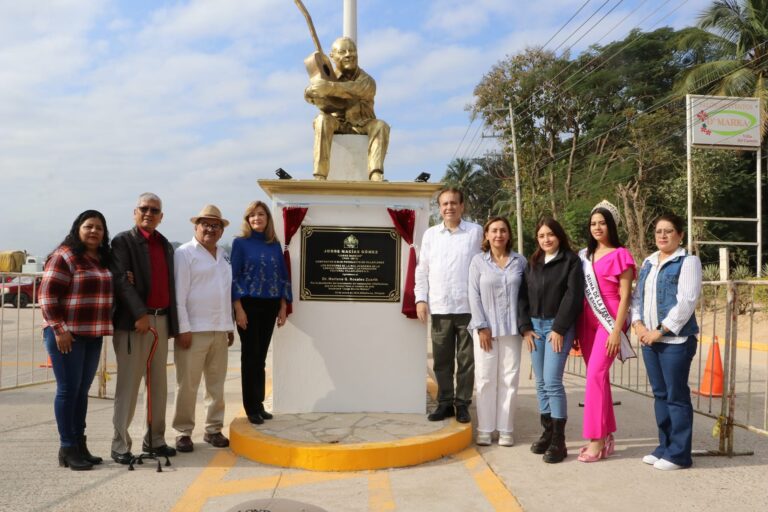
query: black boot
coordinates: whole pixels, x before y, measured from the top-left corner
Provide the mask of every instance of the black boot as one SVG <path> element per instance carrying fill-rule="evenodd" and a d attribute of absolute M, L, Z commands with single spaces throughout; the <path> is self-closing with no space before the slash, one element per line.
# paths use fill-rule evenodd
<path fill-rule="evenodd" d="M 544 454 L 551 443 L 552 435 L 552 421 L 550 413 L 542 413 L 540 416 L 541 425 L 544 430 L 539 439 L 531 445 L 530 451 L 536 454 Z"/>
<path fill-rule="evenodd" d="M 83 459 L 78 446 L 73 446 L 71 447 L 61 447 L 58 454 L 59 464 L 62 467 L 68 467 L 74 471 L 87 470 L 92 469 L 93 464 Z"/>
<path fill-rule="evenodd" d="M 564 460 L 567 455 L 567 451 L 565 441 L 565 427 L 567 419 L 552 418 L 552 440 L 543 457 L 544 462 L 549 463 L 558 463 Z"/>
<path fill-rule="evenodd" d="M 93 465 L 102 464 L 103 460 L 101 457 L 93 456 L 89 451 L 86 442 L 87 436 L 83 435 L 79 440 L 78 447 L 82 456 L 82 458 Z"/>

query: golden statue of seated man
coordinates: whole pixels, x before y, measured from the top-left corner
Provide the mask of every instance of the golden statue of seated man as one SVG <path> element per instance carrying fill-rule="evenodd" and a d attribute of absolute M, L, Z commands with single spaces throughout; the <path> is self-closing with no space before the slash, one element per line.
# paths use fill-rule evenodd
<path fill-rule="evenodd" d="M 358 56 L 355 42 L 347 37 L 342 37 L 333 42 L 330 57 L 335 65 L 335 81 L 316 77 L 311 80 L 310 84 L 305 90 L 305 100 L 317 106 L 321 111 L 314 121 L 313 125 L 315 131 L 313 173 L 316 179 L 324 180 L 328 177 L 331 147 L 333 134 L 366 134 L 368 138 L 368 175 L 370 181 L 383 181 L 383 165 L 389 141 L 390 128 L 387 123 L 376 118 L 374 111 L 374 98 L 376 90 L 376 84 L 373 78 L 358 67 Z"/>

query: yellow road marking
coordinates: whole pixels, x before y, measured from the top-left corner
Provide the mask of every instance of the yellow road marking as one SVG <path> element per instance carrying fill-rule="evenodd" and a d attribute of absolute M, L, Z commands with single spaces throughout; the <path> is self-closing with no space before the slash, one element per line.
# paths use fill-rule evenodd
<path fill-rule="evenodd" d="M 296 486 L 348 479 L 368 478 L 369 509 L 373 511 L 392 511 L 396 509 L 388 471 L 375 471 L 371 473 L 353 472 L 340 472 L 280 471 L 276 475 L 235 480 L 224 480 L 239 458 L 229 449 L 217 453 L 191 484 L 173 508 L 171 512 L 199 512 L 210 498 Z M 474 448 L 469 448 L 451 457 L 464 463 L 478 487 L 494 510 L 509 512 L 523 512 L 517 501 Z M 434 382 L 428 381 L 428 389 L 431 395 L 435 396 L 436 388 Z M 272 389 L 272 381 L 268 379 L 266 385 L 266 395 L 270 396 Z"/>
<path fill-rule="evenodd" d="M 752 346 L 753 351 L 768 352 L 768 343 L 755 341 L 753 339 Z M 749 349 L 750 347 L 749 341 L 737 340 L 737 348 L 744 349 Z M 701 342 L 705 344 L 711 344 L 711 337 L 707 336 L 701 336 Z M 719 344 L 723 346 L 724 342 L 719 340 Z"/>
<path fill-rule="evenodd" d="M 188 488 L 184 494 L 174 507 L 171 512 L 195 512 L 201 510 L 207 500 L 211 495 L 211 488 L 220 482 L 234 465 L 238 458 L 233 452 L 226 450 L 217 453 L 208 465 Z"/>
<path fill-rule="evenodd" d="M 498 511 L 513 512 L 522 512 L 522 508 L 517 500 L 474 448 L 469 448 L 451 457 L 462 461 L 472 476 L 477 486 L 494 509 Z"/>
<path fill-rule="evenodd" d="M 281 488 L 313 484 L 330 481 L 358 478 L 365 477 L 360 473 L 335 473 L 331 474 L 325 473 L 302 472 L 300 473 L 281 473 L 265 477 L 259 477 L 236 480 L 230 480 L 222 482 L 218 482 L 209 489 L 208 493 L 210 497 L 223 496 L 248 492 L 270 490 L 276 487 Z"/>
<path fill-rule="evenodd" d="M 391 511 L 395 510 L 395 502 L 392 494 L 391 483 L 388 472 L 380 471 L 369 476 L 368 481 L 369 498 L 368 507 L 370 511 L 380 512 L 381 511 Z"/>

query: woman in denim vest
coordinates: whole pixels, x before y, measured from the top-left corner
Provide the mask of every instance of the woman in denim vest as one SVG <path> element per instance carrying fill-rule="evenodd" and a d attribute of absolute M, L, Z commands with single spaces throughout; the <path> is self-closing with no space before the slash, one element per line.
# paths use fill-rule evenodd
<path fill-rule="evenodd" d="M 567 235 L 560 224 L 551 217 L 543 217 L 536 226 L 537 249 L 530 258 L 525 273 L 525 285 L 521 289 L 518 299 L 519 329 L 530 353 L 536 381 L 536 388 L 541 424 L 544 430 L 540 438 L 530 446 L 533 453 L 542 454 L 545 463 L 560 463 L 567 455 L 565 440 L 565 427 L 567 419 L 567 403 L 563 380 L 564 367 L 575 335 L 575 323 L 582 310 L 584 282 L 581 260 L 571 249 Z"/>
<path fill-rule="evenodd" d="M 640 271 L 632 302 L 633 327 L 643 347 L 643 357 L 655 400 L 654 405 L 660 445 L 643 458 L 643 462 L 661 470 L 674 470 L 688 467 L 692 465 L 691 453 L 693 412 L 688 381 L 691 363 L 697 348 L 698 325 L 694 313 L 701 291 L 702 272 L 699 257 L 687 254 L 681 246 L 683 235 L 683 220 L 675 214 L 664 214 L 655 221 L 655 241 L 659 250 L 645 259 Z"/>

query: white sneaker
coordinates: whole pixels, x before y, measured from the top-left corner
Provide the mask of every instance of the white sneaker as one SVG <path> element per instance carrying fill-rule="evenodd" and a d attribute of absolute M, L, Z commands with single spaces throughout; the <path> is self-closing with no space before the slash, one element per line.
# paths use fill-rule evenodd
<path fill-rule="evenodd" d="M 684 467 L 673 463 L 664 459 L 658 459 L 653 465 L 654 468 L 665 471 L 684 469 Z"/>
<path fill-rule="evenodd" d="M 658 460 L 659 462 L 659 458 L 658 458 L 652 454 L 648 454 L 642 458 L 642 462 L 649 465 L 654 465 Z"/>
<path fill-rule="evenodd" d="M 500 433 L 498 442 L 499 446 L 510 447 L 514 445 L 513 433 Z"/>
<path fill-rule="evenodd" d="M 478 430 L 476 437 L 476 444 L 479 446 L 489 446 L 491 443 L 491 433 L 479 432 Z"/>

